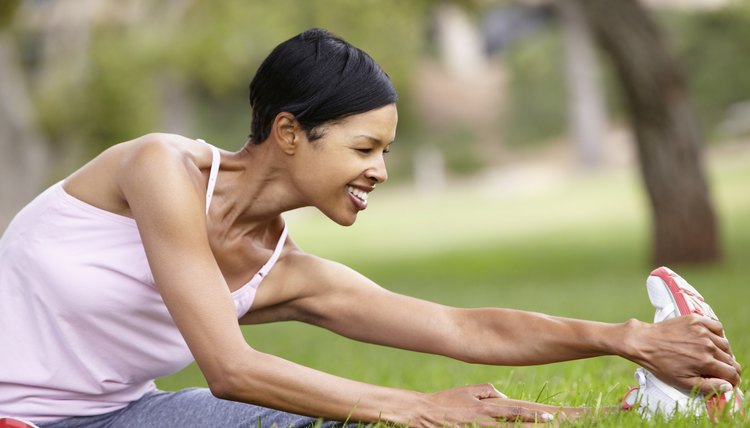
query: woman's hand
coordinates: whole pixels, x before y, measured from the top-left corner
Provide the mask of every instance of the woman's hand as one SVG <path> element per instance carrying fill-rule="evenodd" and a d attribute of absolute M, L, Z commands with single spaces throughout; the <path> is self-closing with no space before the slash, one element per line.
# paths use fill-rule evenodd
<path fill-rule="evenodd" d="M 723 328 L 720 322 L 703 316 L 695 315 L 686 315 L 655 324 L 643 323 L 635 320 L 630 322 L 634 331 L 631 336 L 635 341 L 628 345 L 636 350 L 628 358 L 642 366 L 667 383 L 680 388 L 690 390 L 697 387 L 704 394 L 728 390 L 740 383 L 741 366 L 735 361 L 728 340 L 724 337 Z"/>
<path fill-rule="evenodd" d="M 411 422 L 410 426 L 423 427 L 448 426 L 459 426 L 475 424 L 479 426 L 497 426 L 499 421 L 518 422 L 545 422 L 555 419 L 552 414 L 534 406 L 537 403 L 528 403 L 521 401 L 509 399 L 490 384 L 461 387 L 426 395 L 426 405 L 420 413 L 419 420 Z"/>

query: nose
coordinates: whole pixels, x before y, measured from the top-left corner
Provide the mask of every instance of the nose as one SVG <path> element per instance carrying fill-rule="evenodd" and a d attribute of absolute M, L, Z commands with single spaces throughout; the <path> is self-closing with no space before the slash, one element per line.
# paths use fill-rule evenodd
<path fill-rule="evenodd" d="M 365 172 L 365 176 L 376 183 L 383 183 L 387 180 L 388 176 L 384 158 L 382 155 L 376 157 L 376 159 L 373 163 Z"/>

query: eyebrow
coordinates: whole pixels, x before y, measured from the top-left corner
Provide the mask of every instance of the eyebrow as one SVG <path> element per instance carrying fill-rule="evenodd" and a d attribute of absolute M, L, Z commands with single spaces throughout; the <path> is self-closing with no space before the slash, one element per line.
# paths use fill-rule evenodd
<path fill-rule="evenodd" d="M 393 143 L 393 140 L 389 143 L 385 144 L 383 141 L 378 138 L 368 135 L 364 134 L 360 134 L 353 137 L 356 138 L 361 138 L 369 140 L 379 145 L 387 145 Z"/>

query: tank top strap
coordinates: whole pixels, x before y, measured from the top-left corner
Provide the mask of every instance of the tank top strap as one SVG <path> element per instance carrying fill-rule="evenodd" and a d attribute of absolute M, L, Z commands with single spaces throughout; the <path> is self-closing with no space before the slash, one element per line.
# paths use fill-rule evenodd
<path fill-rule="evenodd" d="M 246 285 L 254 288 L 258 287 L 263 279 L 270 271 L 278 260 L 280 256 L 287 238 L 288 230 L 285 223 L 273 253 L 269 259 Z"/>
<path fill-rule="evenodd" d="M 212 152 L 212 164 L 211 166 L 206 194 L 206 214 L 208 214 L 214 190 L 219 170 L 221 159 L 220 153 L 218 149 L 214 146 L 207 143 L 201 139 L 196 140 L 198 141 L 207 144 L 210 148 Z"/>

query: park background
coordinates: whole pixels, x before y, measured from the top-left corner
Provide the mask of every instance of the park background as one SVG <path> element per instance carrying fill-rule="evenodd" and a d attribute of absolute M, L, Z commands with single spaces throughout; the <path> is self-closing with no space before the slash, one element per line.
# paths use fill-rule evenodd
<path fill-rule="evenodd" d="M 340 228 L 309 208 L 285 216 L 295 239 L 307 251 L 348 264 L 391 290 L 457 306 L 500 306 L 610 322 L 653 317 L 643 284 L 649 271 L 660 264 L 655 208 L 643 165 L 651 147 L 680 145 L 683 139 L 700 162 L 678 166 L 678 172 L 704 182 L 717 236 L 704 238 L 702 224 L 679 229 L 680 235 L 708 240 L 709 254 L 674 259 L 673 267 L 701 291 L 721 317 L 740 363 L 747 366 L 750 291 L 745 267 L 750 248 L 750 1 L 608 0 L 513 1 L 281 0 L 275 1 L 31 0 L 0 3 L 0 230 L 34 195 L 107 147 L 149 132 L 173 132 L 206 140 L 228 150 L 240 149 L 249 131 L 248 84 L 257 66 L 276 44 L 312 26 L 325 27 L 371 54 L 390 75 L 400 95 L 398 135 L 388 160 L 390 181 L 371 196 L 370 205 L 353 227 Z M 356 343 L 313 328 L 292 323 L 244 328 L 252 347 L 338 375 L 390 386 L 432 391 L 465 384 L 488 382 L 513 397 L 555 404 L 615 405 L 633 382 L 634 364 L 612 357 L 535 367 L 487 367 Z M 655 114 L 633 99 L 618 62 L 600 27 L 609 15 L 621 18 L 634 11 L 647 33 L 652 35 L 658 61 L 640 61 L 635 70 L 645 70 L 665 57 L 669 87 L 679 93 L 682 109 L 677 121 L 692 130 L 685 138 L 650 141 L 645 149 L 638 130 Z M 195 365 L 158 383 L 166 389 L 206 385 Z M 630 414 L 606 418 L 596 426 L 640 426 L 640 417 Z M 654 93 L 655 112 L 661 111 L 664 94 Z M 666 191 L 678 187 L 665 172 Z M 685 418 L 684 425 L 710 424 Z M 693 198 L 683 191 L 676 200 Z M 742 420 L 722 423 L 741 426 Z"/>

